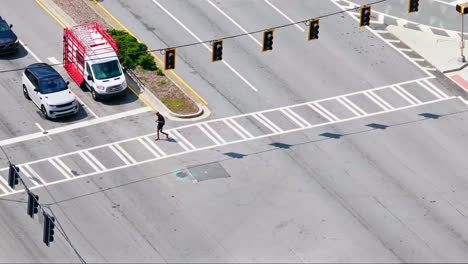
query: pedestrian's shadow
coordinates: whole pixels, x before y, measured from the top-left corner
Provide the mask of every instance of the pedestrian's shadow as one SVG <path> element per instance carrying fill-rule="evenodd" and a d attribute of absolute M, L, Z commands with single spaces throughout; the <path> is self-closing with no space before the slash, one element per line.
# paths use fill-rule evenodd
<path fill-rule="evenodd" d="M 176 139 L 172 138 L 167 139 L 168 142 L 174 143 L 178 143 Z"/>

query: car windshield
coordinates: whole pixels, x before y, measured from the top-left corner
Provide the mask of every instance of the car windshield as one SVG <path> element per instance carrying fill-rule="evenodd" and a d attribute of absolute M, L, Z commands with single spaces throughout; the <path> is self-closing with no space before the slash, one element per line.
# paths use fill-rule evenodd
<path fill-rule="evenodd" d="M 118 76 L 120 76 L 122 73 L 119 62 L 118 60 L 112 60 L 114 61 L 110 61 L 103 63 L 96 64 L 92 65 L 92 68 L 96 79 L 105 79 L 112 78 Z"/>
<path fill-rule="evenodd" d="M 10 30 L 10 29 L 9 25 L 5 22 L 4 21 L 0 21 L 0 32 L 6 31 Z"/>
<path fill-rule="evenodd" d="M 40 93 L 43 94 L 47 94 L 61 91 L 67 89 L 67 86 L 65 82 L 62 78 L 55 78 L 51 79 L 41 80 L 39 83 L 40 89 Z"/>

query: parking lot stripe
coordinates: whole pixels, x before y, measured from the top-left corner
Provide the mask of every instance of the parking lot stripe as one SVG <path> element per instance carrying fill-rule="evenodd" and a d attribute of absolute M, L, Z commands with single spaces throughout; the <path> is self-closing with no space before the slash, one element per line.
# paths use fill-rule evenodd
<path fill-rule="evenodd" d="M 248 137 L 244 135 L 244 134 L 239 131 L 239 129 L 234 127 L 233 124 L 230 123 L 228 119 L 224 119 L 223 122 L 228 126 L 238 135 L 242 138 L 245 139 L 249 138 Z"/>
<path fill-rule="evenodd" d="M 126 164 L 129 165 L 132 163 L 130 162 L 112 145 L 107 146 Z"/>
<path fill-rule="evenodd" d="M 198 124 L 197 127 L 207 136 L 217 145 L 218 145 L 222 144 L 213 136 L 201 125 L 203 124 Z"/>
<path fill-rule="evenodd" d="M 149 151 L 156 157 L 159 158 L 160 156 L 157 152 L 148 145 L 148 143 L 147 143 L 141 138 L 136 139 Z"/>
<path fill-rule="evenodd" d="M 151 146 L 158 152 L 160 156 L 167 156 L 167 154 L 160 148 L 159 148 L 155 142 L 146 137 L 143 137 L 141 138 L 149 144 L 149 146 Z"/>
<path fill-rule="evenodd" d="M 54 167 L 68 179 L 70 179 L 71 178 L 67 172 L 63 169 L 55 162 L 54 158 L 52 158 L 48 160 Z"/>
<path fill-rule="evenodd" d="M 202 123 L 202 127 L 204 125 L 221 143 L 221 144 L 225 144 L 226 142 L 210 125 L 209 127 L 209 123 L 204 123 L 203 125 Z"/>
<path fill-rule="evenodd" d="M 41 177 L 40 177 L 38 173 L 29 166 L 30 165 L 25 164 L 23 167 L 27 169 L 32 175 L 34 178 L 38 179 L 41 183 L 41 184 L 45 185 L 48 183 Z"/>

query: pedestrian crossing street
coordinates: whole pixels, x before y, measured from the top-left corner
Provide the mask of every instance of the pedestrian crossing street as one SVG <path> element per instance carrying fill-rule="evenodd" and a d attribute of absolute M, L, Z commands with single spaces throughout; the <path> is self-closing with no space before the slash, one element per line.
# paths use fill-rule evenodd
<path fill-rule="evenodd" d="M 162 134 L 160 141 L 154 142 L 155 133 L 136 137 L 42 159 L 16 165 L 20 168 L 20 175 L 31 189 L 64 182 L 155 161 L 162 159 L 213 148 L 303 130 L 405 109 L 455 98 L 446 94 L 432 82 L 433 78 L 429 77 L 420 79 L 319 100 L 229 117 L 196 123 L 167 130 L 171 137 L 167 141 Z M 19 184 L 14 191 L 7 185 L 8 168 L 1 168 L 0 173 L 0 197 L 24 191 Z"/>

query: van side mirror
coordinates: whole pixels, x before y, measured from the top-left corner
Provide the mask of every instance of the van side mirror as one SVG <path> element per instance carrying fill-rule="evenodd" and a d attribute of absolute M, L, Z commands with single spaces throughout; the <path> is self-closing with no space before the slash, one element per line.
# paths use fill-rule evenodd
<path fill-rule="evenodd" d="M 87 80 L 92 81 L 93 81 L 93 79 L 91 75 L 88 75 L 87 78 Z"/>
<path fill-rule="evenodd" d="M 39 88 L 34 88 L 34 92 L 39 92 Z"/>
<path fill-rule="evenodd" d="M 8 26 L 11 28 L 14 26 L 11 24 Z"/>
<path fill-rule="evenodd" d="M 123 73 L 127 73 L 127 68 L 123 68 Z"/>

